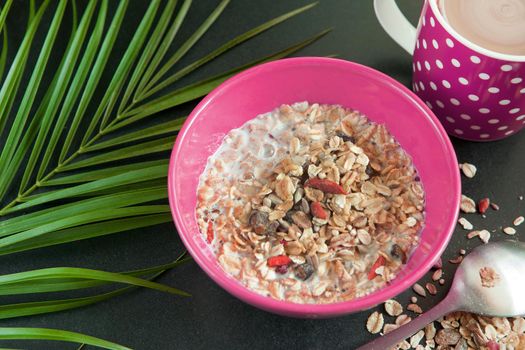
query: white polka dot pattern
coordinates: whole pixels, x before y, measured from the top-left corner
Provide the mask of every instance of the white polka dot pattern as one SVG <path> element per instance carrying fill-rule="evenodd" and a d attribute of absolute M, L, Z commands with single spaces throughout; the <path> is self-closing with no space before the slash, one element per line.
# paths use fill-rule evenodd
<path fill-rule="evenodd" d="M 525 63 L 495 59 L 464 45 L 448 32 L 436 18 L 432 6 L 427 5 L 421 19 L 413 57 L 413 89 L 425 103 L 442 121 L 445 128 L 451 135 L 470 140 L 490 141 L 503 138 L 516 133 L 525 126 Z"/>

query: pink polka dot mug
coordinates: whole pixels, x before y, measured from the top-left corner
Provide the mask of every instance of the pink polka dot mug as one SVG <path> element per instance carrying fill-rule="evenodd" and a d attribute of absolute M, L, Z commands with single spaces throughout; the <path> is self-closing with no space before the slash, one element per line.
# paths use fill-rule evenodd
<path fill-rule="evenodd" d="M 473 43 L 458 34 L 443 17 L 438 6 L 438 0 L 425 0 L 417 28 L 413 27 L 400 11 L 394 0 L 374 0 L 375 11 L 380 23 L 389 35 L 402 47 L 413 56 L 413 90 L 438 117 L 449 134 L 464 139 L 478 141 L 488 141 L 501 139 L 516 133 L 525 126 L 525 56 L 509 55 L 488 50 Z"/>

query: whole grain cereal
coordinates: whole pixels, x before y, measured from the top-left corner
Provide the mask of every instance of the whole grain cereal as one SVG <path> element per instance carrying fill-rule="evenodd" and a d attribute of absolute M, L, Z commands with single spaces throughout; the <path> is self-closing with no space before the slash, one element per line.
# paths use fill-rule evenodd
<path fill-rule="evenodd" d="M 210 157 L 199 183 L 196 213 L 199 227 L 224 270 L 251 290 L 276 299 L 299 303 L 328 303 L 353 299 L 370 293 L 386 285 L 400 270 L 418 241 L 424 220 L 424 191 L 412 161 L 384 126 L 373 123 L 359 112 L 332 105 L 304 104 L 284 105 L 274 111 L 257 117 L 227 135 L 214 155 Z"/>

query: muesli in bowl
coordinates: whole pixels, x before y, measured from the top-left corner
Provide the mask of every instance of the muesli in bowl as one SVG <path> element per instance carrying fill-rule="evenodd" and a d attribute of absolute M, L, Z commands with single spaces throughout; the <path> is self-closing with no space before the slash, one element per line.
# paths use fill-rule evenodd
<path fill-rule="evenodd" d="M 410 157 L 389 132 L 385 125 L 374 123 L 358 111 L 335 105 L 302 102 L 289 105 L 285 104 L 271 112 L 260 115 L 228 133 L 214 154 L 210 156 L 199 181 L 196 212 L 198 227 L 221 266 L 227 273 L 251 290 L 275 299 L 297 303 L 322 304 L 346 301 L 364 296 L 383 287 L 393 279 L 403 267 L 419 240 L 419 234 L 424 224 L 425 195 L 420 179 Z"/>

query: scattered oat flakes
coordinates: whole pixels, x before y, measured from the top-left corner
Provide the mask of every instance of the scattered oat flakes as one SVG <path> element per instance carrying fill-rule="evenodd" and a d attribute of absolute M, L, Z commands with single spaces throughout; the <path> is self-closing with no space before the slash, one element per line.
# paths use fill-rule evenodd
<path fill-rule="evenodd" d="M 440 286 L 441 285 L 444 285 L 445 283 L 445 281 L 442 277 L 439 281 Z"/>
<path fill-rule="evenodd" d="M 522 224 L 525 220 L 525 218 L 522 216 L 520 216 L 516 218 L 513 222 L 514 226 L 518 226 Z"/>
<path fill-rule="evenodd" d="M 398 316 L 403 312 L 403 308 L 401 304 L 395 300 L 391 299 L 387 300 L 384 304 L 385 311 L 386 311 L 388 315 L 393 316 Z"/>
<path fill-rule="evenodd" d="M 437 290 L 435 285 L 431 283 L 427 283 L 425 286 L 428 291 L 431 295 L 435 295 L 437 294 Z"/>
<path fill-rule="evenodd" d="M 419 345 L 420 341 L 423 339 L 425 332 L 424 334 L 424 330 L 420 330 L 410 338 L 410 345 L 415 348 L 415 347 Z"/>
<path fill-rule="evenodd" d="M 505 227 L 503 230 L 504 233 L 509 235 L 513 235 L 517 232 L 516 231 L 514 228 L 510 227 Z"/>
<path fill-rule="evenodd" d="M 416 304 L 412 303 L 407 306 L 407 310 L 411 311 L 415 313 L 420 314 L 422 313 L 422 310 L 420 306 Z"/>
<path fill-rule="evenodd" d="M 411 300 L 412 303 L 417 303 L 418 300 L 416 296 L 412 296 L 410 300 Z"/>
<path fill-rule="evenodd" d="M 469 197 L 465 195 L 462 194 L 460 206 L 460 208 L 463 212 L 468 213 L 475 213 L 476 211 L 476 205 L 474 201 Z"/>
<path fill-rule="evenodd" d="M 499 275 L 493 268 L 489 267 L 484 267 L 479 270 L 480 280 L 481 278 L 481 283 L 483 287 L 491 288 L 495 286 L 495 284 L 499 281 L 500 277 Z"/>
<path fill-rule="evenodd" d="M 469 178 L 473 178 L 476 175 L 477 169 L 473 164 L 468 163 L 464 163 L 460 165 L 462 171 L 465 176 Z"/>
<path fill-rule="evenodd" d="M 466 219 L 462 217 L 458 220 L 458 222 L 463 228 L 463 229 L 467 230 L 471 230 L 473 229 L 473 225 Z"/>
<path fill-rule="evenodd" d="M 482 230 L 479 232 L 479 236 L 480 240 L 484 242 L 484 243 L 488 243 L 490 239 L 491 235 L 489 231 L 487 230 Z"/>
<path fill-rule="evenodd" d="M 369 317 L 367 321 L 366 327 L 368 331 L 372 334 L 376 334 L 380 332 L 383 327 L 384 321 L 383 315 L 375 310 Z"/>
<path fill-rule="evenodd" d="M 413 288 L 414 292 L 418 294 L 423 297 L 426 297 L 426 293 L 425 290 L 420 284 L 416 283 L 413 286 Z"/>
<path fill-rule="evenodd" d="M 432 276 L 432 280 L 434 281 L 438 281 L 442 277 L 443 273 L 442 269 L 439 269 L 435 271 Z"/>

